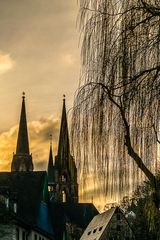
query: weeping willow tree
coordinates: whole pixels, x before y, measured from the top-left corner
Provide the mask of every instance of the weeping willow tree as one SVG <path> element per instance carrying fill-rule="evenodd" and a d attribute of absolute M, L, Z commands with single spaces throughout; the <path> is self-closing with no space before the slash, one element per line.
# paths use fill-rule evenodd
<path fill-rule="evenodd" d="M 156 0 L 79 0 L 80 10 L 79 18 L 82 41 L 82 70 L 80 80 L 80 85 L 75 97 L 72 121 L 72 134 L 74 154 L 78 164 L 80 185 L 83 190 L 83 199 L 94 198 L 102 194 L 113 201 L 119 201 L 123 196 L 131 193 L 144 178 L 148 178 L 152 186 L 155 200 L 155 205 L 158 210 L 160 201 L 159 192 L 159 182 L 155 176 L 159 170 L 158 153 L 159 142 L 158 135 L 159 129 L 160 97 L 160 2 Z M 92 180 L 92 187 L 87 181 L 89 175 Z"/>

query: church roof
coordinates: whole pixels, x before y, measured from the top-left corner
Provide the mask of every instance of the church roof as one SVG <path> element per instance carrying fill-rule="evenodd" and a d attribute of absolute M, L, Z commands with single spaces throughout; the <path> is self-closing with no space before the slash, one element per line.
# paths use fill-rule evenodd
<path fill-rule="evenodd" d="M 29 154 L 29 145 L 28 136 L 27 123 L 26 114 L 25 101 L 25 97 L 24 92 L 22 98 L 22 103 L 20 119 L 19 128 L 18 137 L 17 141 L 16 154 L 23 154 L 21 153 L 25 154 Z"/>

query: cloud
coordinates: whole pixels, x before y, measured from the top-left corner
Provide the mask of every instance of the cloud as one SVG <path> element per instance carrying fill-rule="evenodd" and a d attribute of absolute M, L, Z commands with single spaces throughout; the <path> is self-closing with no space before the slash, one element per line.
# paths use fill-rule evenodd
<path fill-rule="evenodd" d="M 0 74 L 3 74 L 9 70 L 12 69 L 15 64 L 15 63 L 11 57 L 10 54 L 7 54 L 0 52 Z"/>
<path fill-rule="evenodd" d="M 50 134 L 52 134 L 53 155 L 56 155 L 57 149 L 58 140 L 59 128 L 59 119 L 55 119 L 51 116 L 47 118 L 42 118 L 36 121 L 33 121 L 28 123 L 28 127 L 30 147 L 30 151 L 32 154 L 34 165 L 34 169 L 37 170 L 46 170 L 49 154 Z M 9 130 L 0 134 L 0 171 L 10 171 L 10 169 L 12 158 L 13 152 L 15 151 L 16 147 L 17 138 L 18 130 L 18 125 L 14 126 Z"/>

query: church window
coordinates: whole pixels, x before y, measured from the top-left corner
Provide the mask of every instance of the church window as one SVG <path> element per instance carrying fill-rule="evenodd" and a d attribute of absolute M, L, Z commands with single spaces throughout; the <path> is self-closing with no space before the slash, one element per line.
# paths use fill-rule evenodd
<path fill-rule="evenodd" d="M 91 233 L 91 231 L 89 231 L 88 234 L 89 236 Z"/>
<path fill-rule="evenodd" d="M 53 186 L 48 186 L 48 191 L 51 192 L 53 191 Z"/>
<path fill-rule="evenodd" d="M 62 202 L 65 203 L 66 201 L 66 194 L 64 190 L 62 192 Z"/>

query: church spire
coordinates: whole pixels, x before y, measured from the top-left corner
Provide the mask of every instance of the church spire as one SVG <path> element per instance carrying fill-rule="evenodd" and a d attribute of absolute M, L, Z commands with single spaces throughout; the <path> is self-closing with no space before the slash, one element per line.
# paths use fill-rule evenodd
<path fill-rule="evenodd" d="M 60 133 L 59 138 L 58 153 L 57 158 L 58 156 L 58 166 L 60 163 L 60 167 L 63 168 L 69 167 L 69 158 L 70 152 L 69 139 L 68 126 L 67 119 L 66 108 L 65 99 L 65 95 L 63 95 L 63 102 L 62 115 L 61 120 Z"/>
<path fill-rule="evenodd" d="M 27 125 L 26 113 L 25 102 L 25 94 L 23 91 L 22 98 L 22 103 L 20 119 L 18 135 L 16 151 L 16 154 L 13 155 L 13 158 L 11 166 L 11 171 L 33 171 L 32 155 L 30 155 L 29 148 L 28 134 Z"/>
<path fill-rule="evenodd" d="M 22 100 L 22 104 L 20 120 L 19 127 L 18 138 L 17 143 L 16 154 L 22 153 L 27 154 L 29 154 L 29 145 L 28 136 L 27 123 L 26 116 L 25 99 L 25 94 L 23 91 Z"/>
<path fill-rule="evenodd" d="M 69 136 L 67 119 L 66 108 L 65 100 L 65 96 L 64 94 L 63 99 L 62 115 L 61 119 L 60 132 L 59 138 L 58 153 L 56 157 L 55 158 L 55 164 L 54 168 L 55 174 L 55 183 L 57 187 L 56 193 L 55 198 L 54 196 L 55 201 L 66 202 L 70 203 L 73 202 L 77 203 L 78 201 L 78 191 L 77 174 L 77 170 L 73 156 L 70 153 Z"/>
<path fill-rule="evenodd" d="M 48 175 L 48 181 L 49 185 L 55 184 L 54 183 L 54 168 L 53 161 L 52 146 L 52 135 L 50 135 L 51 139 L 50 144 L 49 159 L 48 163 L 48 167 L 47 171 Z"/>

